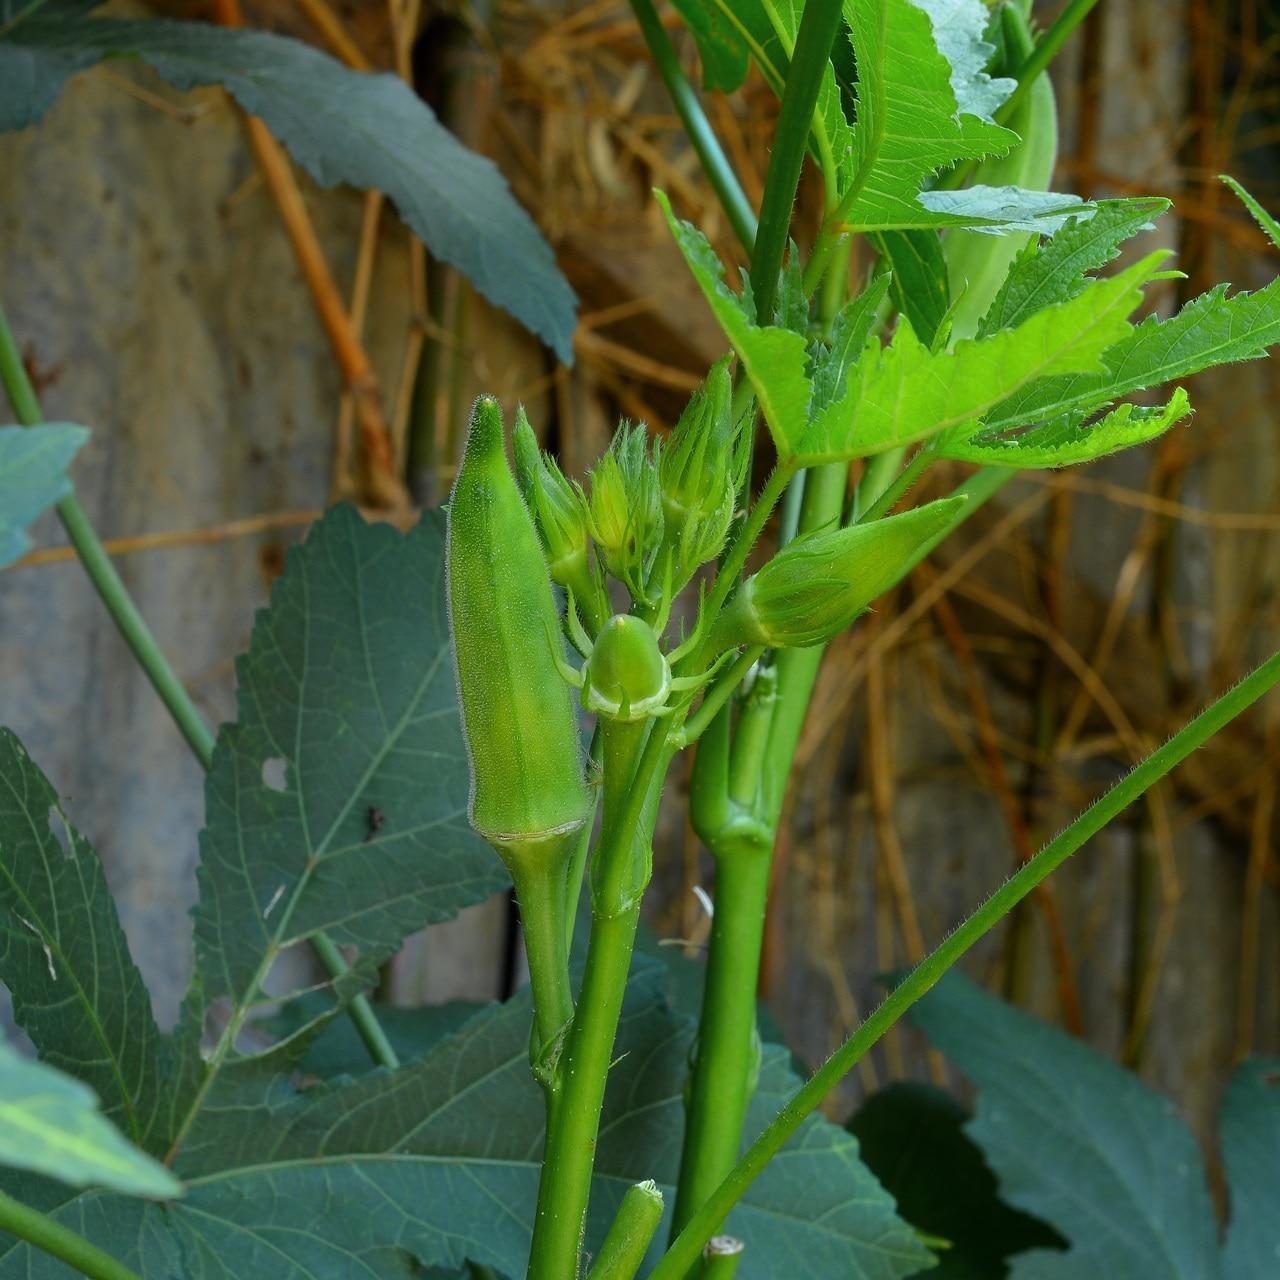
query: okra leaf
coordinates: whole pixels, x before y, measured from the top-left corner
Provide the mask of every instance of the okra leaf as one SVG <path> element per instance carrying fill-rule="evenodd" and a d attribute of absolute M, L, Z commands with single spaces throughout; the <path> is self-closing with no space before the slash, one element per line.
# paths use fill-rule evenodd
<path fill-rule="evenodd" d="M 857 363 L 874 334 L 880 317 L 879 312 L 889 286 L 889 277 L 881 275 L 841 309 L 832 325 L 829 341 L 823 344 L 816 344 L 812 352 L 812 401 L 814 410 L 820 410 L 844 393 L 850 369 Z"/>
<path fill-rule="evenodd" d="M 954 428 L 971 429 L 1024 387 L 1042 383 L 1054 371 L 1103 369 L 1102 356 L 1132 330 L 1128 318 L 1142 300 L 1142 286 L 1155 276 L 1165 255 L 1157 252 L 1115 277 L 1093 282 L 1084 293 L 1035 314 L 1015 330 L 1003 330 L 986 339 L 961 341 L 952 350 L 933 353 L 916 336 L 908 321 L 901 321 L 892 343 L 881 351 L 870 347 L 850 377 L 845 395 L 818 414 L 795 453 L 803 466 L 873 454 Z"/>
<path fill-rule="evenodd" d="M 1155 220 L 1170 207 L 1170 201 L 1156 197 L 1098 201 L 1091 217 L 1073 219 L 1049 240 L 1030 244 L 1012 265 L 1004 283 L 979 326 L 978 335 L 984 338 L 1001 329 L 1015 327 L 1041 309 L 1075 296 L 1088 285 L 1088 274 L 1116 258 L 1120 244 L 1141 232 L 1153 229 Z"/>
<path fill-rule="evenodd" d="M 206 826 L 200 837 L 199 900 L 195 910 L 195 977 L 183 1010 L 184 1074 L 175 1101 L 173 1136 L 183 1142 L 221 1072 L 249 1066 L 234 1044 L 253 1007 L 265 999 L 262 984 L 279 954 L 320 932 L 348 952 L 353 970 L 334 993 L 340 1002 L 368 983 L 373 967 L 395 952 L 406 934 L 453 915 L 510 883 L 498 858 L 467 823 L 469 772 L 458 712 L 444 585 L 444 519 L 430 510 L 407 536 L 384 524 L 368 524 L 351 506 L 332 509 L 289 556 L 268 608 L 258 614 L 249 650 L 237 661 L 239 719 L 221 728 L 206 783 Z M 214 1049 L 195 1053 L 206 1014 L 215 1005 L 223 1014 Z"/>
<path fill-rule="evenodd" d="M 1154 1276 L 1215 1280 L 1221 1273 L 1215 1220 L 1195 1139 L 1167 1100 L 1080 1041 L 1021 1012 L 952 973 L 914 1008 L 912 1018 L 973 1084 L 977 1094 L 975 1117 L 965 1128 L 999 1178 L 1001 1196 L 1010 1204 L 1052 1225 L 1071 1245 L 1065 1253 L 1036 1248 L 1013 1259 L 1013 1280 L 1076 1280 L 1085 1275 L 1107 1276 L 1107 1280 L 1150 1280 Z"/>
<path fill-rule="evenodd" d="M 155 1023 L 145 985 L 129 953 L 98 857 L 70 824 L 50 783 L 11 732 L 0 728 L 0 980 L 12 995 L 15 1020 L 29 1034 L 44 1062 L 78 1078 L 101 1099 L 103 1114 L 141 1148 L 161 1155 L 166 1141 L 160 1114 L 163 1099 L 166 1049 Z"/>
<path fill-rule="evenodd" d="M 915 5 L 930 14 L 936 46 L 950 64 L 950 82 L 959 111 L 994 124 L 994 112 L 1005 102 L 1016 86 L 1016 81 L 1009 78 L 993 78 L 985 71 L 997 49 L 984 38 L 991 16 L 980 0 L 912 0 Z"/>
<path fill-rule="evenodd" d="M 921 192 L 919 203 L 932 214 L 946 214 L 949 224 L 965 226 L 975 233 L 1001 235 L 1014 232 L 1029 232 L 1052 236 L 1071 220 L 1090 216 L 1093 206 L 1076 195 L 1004 186 L 975 185 L 959 190 L 936 190 Z"/>
<path fill-rule="evenodd" d="M 938 234 L 930 229 L 900 232 L 882 232 L 871 236 L 873 247 L 890 270 L 890 289 L 895 309 L 909 320 L 913 329 L 926 345 L 932 348 L 939 329 L 951 308 L 948 269 Z"/>
<path fill-rule="evenodd" d="M 576 301 L 545 240 L 491 161 L 465 148 L 438 120 L 422 99 L 395 75 L 356 72 L 300 41 L 260 31 L 227 29 L 203 23 L 156 20 L 131 21 L 90 18 L 80 0 L 49 0 L 0 38 L 0 130 L 24 127 L 41 117 L 67 77 L 104 59 L 141 59 L 179 89 L 219 83 L 251 114 L 261 117 L 298 162 L 325 188 L 339 183 L 384 191 L 433 255 L 455 266 L 492 302 L 507 310 L 571 364 Z"/>
<path fill-rule="evenodd" d="M 1245 205 L 1260 227 L 1275 247 L 1280 248 L 1280 225 L 1246 189 L 1232 177 L 1224 175 L 1222 179 Z"/>
<path fill-rule="evenodd" d="M 73 1186 L 103 1186 L 128 1195 L 170 1197 L 182 1195 L 181 1184 L 165 1167 L 130 1144 L 99 1110 L 97 1097 L 85 1084 L 49 1066 L 25 1058 L 0 1040 L 0 1164 L 41 1173 Z"/>
<path fill-rule="evenodd" d="M 24 529 L 40 514 L 71 491 L 67 468 L 75 454 L 88 438 L 87 428 L 63 423 L 50 423 L 32 427 L 0 426 L 0 568 L 21 557 L 31 545 Z"/>
<path fill-rule="evenodd" d="M 113 1198 L 75 1197 L 51 1208 L 57 1220 L 85 1224 L 86 1235 L 150 1277 L 175 1248 L 184 1259 L 183 1280 L 235 1280 L 268 1273 L 275 1280 L 313 1280 L 316 1276 L 408 1277 L 415 1265 L 456 1266 L 466 1257 L 514 1276 L 525 1272 L 535 1207 L 542 1140 L 542 1099 L 528 1069 L 529 1000 L 525 991 L 506 1004 L 489 1006 L 417 1061 L 393 1073 L 379 1072 L 293 1094 L 282 1088 L 256 1106 L 207 1114 L 202 1139 L 178 1157 L 189 1194 L 162 1214 Z M 786 1276 L 790 1280 L 898 1280 L 928 1266 L 931 1256 L 860 1161 L 853 1136 L 814 1117 L 761 1177 L 729 1218 L 728 1229 L 748 1242 L 743 1280 Z M 587 1250 L 596 1249 L 627 1186 L 652 1175 L 673 1203 L 693 1021 L 673 1014 L 663 996 L 664 973 L 657 963 L 639 959 L 628 987 L 603 1113 L 587 1234 Z M 767 1045 L 748 1126 L 754 1136 L 797 1086 L 785 1048 Z M 0 1243 L 0 1279 L 62 1280 L 57 1267 L 24 1243 Z"/>
<path fill-rule="evenodd" d="M 859 1140 L 863 1160 L 894 1198 L 900 1214 L 917 1229 L 939 1241 L 936 1268 L 920 1274 L 930 1280 L 996 1280 L 1008 1274 L 1006 1261 L 1011 1255 L 1033 1248 L 1061 1248 L 1065 1244 L 1049 1226 L 1001 1201 L 996 1180 L 977 1146 L 962 1131 L 968 1112 L 949 1092 L 926 1083 L 900 1082 L 889 1085 L 867 1099 L 847 1127 Z"/>
<path fill-rule="evenodd" d="M 1280 1258 L 1280 1215 L 1277 1211 L 1277 1193 L 1280 1188 L 1280 1059 L 1249 1059 L 1237 1069 L 1228 1087 L 1221 1114 L 1221 1139 L 1231 1207 L 1223 1261 L 1223 1280 L 1255 1280 L 1274 1271 Z"/>
<path fill-rule="evenodd" d="M 806 427 L 812 389 L 806 369 L 806 344 L 804 336 L 788 329 L 757 325 L 744 307 L 741 296 L 731 291 L 725 281 L 723 264 L 703 234 L 690 223 L 676 218 L 664 193 L 655 192 L 677 244 L 718 321 L 742 363 L 780 455 L 792 454 Z"/>
<path fill-rule="evenodd" d="M 1240 292 L 1230 296 L 1224 283 L 1188 303 L 1172 319 L 1147 318 L 1104 354 L 1101 371 L 1041 379 L 1012 395 L 985 420 L 988 427 L 996 429 L 1053 419 L 1075 410 L 1093 411 L 1126 395 L 1185 377 L 1207 368 L 1259 358 L 1280 341 L 1280 282 L 1278 278 L 1254 293 Z"/>
<path fill-rule="evenodd" d="M 867 231 L 964 224 L 964 220 L 920 204 L 920 191 L 935 173 L 960 161 L 1006 152 L 1016 141 L 1016 135 L 985 118 L 998 82 L 976 82 L 972 59 L 957 51 L 980 39 L 987 23 L 987 8 L 977 0 L 932 0 L 926 5 L 907 0 L 845 0 L 844 11 L 857 61 L 857 124 L 854 130 L 851 175 L 841 203 L 842 220 L 853 229 Z M 960 64 L 954 65 L 939 46 L 939 40 Z"/>
<path fill-rule="evenodd" d="M 1184 389 L 1178 388 L 1166 406 L 1146 407 L 1125 403 L 1093 422 L 1085 422 L 1086 415 L 1079 412 L 1019 432 L 983 429 L 957 429 L 938 437 L 937 456 L 982 464 L 1023 468 L 1053 468 L 1082 463 L 1153 440 L 1192 414 L 1189 398 Z"/>
<path fill-rule="evenodd" d="M 733 7 L 711 0 L 673 0 L 673 5 L 696 41 L 702 62 L 704 87 L 709 90 L 736 91 L 744 82 L 751 60 L 750 47 L 743 31 L 743 18 Z"/>

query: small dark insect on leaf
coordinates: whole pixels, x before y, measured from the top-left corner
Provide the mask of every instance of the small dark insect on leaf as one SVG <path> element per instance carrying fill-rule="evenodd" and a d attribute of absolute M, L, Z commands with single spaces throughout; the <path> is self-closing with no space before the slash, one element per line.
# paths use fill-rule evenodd
<path fill-rule="evenodd" d="M 371 805 L 367 808 L 366 819 L 366 843 L 371 842 L 381 829 L 385 821 L 385 815 L 383 811 L 375 806 Z"/>

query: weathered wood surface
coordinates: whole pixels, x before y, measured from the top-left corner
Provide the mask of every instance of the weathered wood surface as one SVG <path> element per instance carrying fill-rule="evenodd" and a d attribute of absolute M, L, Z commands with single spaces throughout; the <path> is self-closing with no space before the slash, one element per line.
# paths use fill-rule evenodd
<path fill-rule="evenodd" d="M 339 382 L 327 347 L 233 116 L 213 93 L 195 122 L 176 120 L 96 74 L 79 78 L 39 127 L 0 141 L 0 294 L 43 382 L 46 413 L 96 428 L 76 471 L 81 497 L 106 537 L 207 527 L 255 514 L 314 510 L 325 502 Z M 1055 892 L 1087 1037 L 1108 1053 L 1129 1053 L 1206 1135 L 1234 1048 L 1249 832 L 1236 821 L 1182 819 L 1244 774 L 1247 798 L 1276 782 L 1253 737 L 1102 839 L 1057 876 Z M 18 731 L 100 851 L 132 945 L 164 1019 L 173 1018 L 187 976 L 201 777 L 75 564 L 17 568 L 0 575 L 0 721 Z M 765 985 L 802 1055 L 817 1060 L 877 997 L 876 974 L 907 960 L 869 787 L 868 633 L 844 648 L 824 673 L 817 705 L 832 721 L 807 739 L 775 896 Z M 971 669 L 958 658 L 937 613 L 926 610 L 905 639 L 878 659 L 887 712 L 873 743 L 892 749 L 892 821 L 922 941 L 935 942 L 1012 867 L 1013 847 L 1001 804 L 977 775 Z M 1275 635 L 1276 530 L 1228 531 L 1181 523 L 1166 563 L 1186 668 L 1147 623 L 1159 600 L 1144 572 L 1102 680 L 1139 738 L 1159 737 Z M 999 537 L 976 571 L 983 595 L 951 593 L 958 623 L 968 635 L 1014 790 L 1033 789 L 1032 835 L 1047 836 L 1130 756 L 1104 715 L 1091 714 L 1076 737 L 1078 751 L 1028 777 L 1028 750 L 1045 706 L 1065 716 L 1077 686 L 1059 647 L 989 604 L 993 595 L 1038 618 L 1046 607 L 1026 538 Z M 122 557 L 120 570 L 210 721 L 233 714 L 233 663 L 295 529 Z M 1103 81 L 1097 154 L 1101 167 L 1156 190 L 1168 187 L 1187 56 L 1178 41 L 1151 43 L 1157 0 L 1108 7 L 1107 58 L 1137 40 L 1144 58 Z M 473 381 L 559 418 L 573 470 L 606 438 L 612 412 L 681 400 L 679 389 L 650 387 L 587 358 L 572 375 L 547 378 L 541 355 L 489 311 L 472 306 L 467 330 Z M 1199 383 L 1196 427 L 1215 447 L 1193 464 L 1182 499 L 1215 511 L 1277 512 L 1280 450 L 1267 401 L 1276 373 L 1260 365 Z M 715 354 L 713 333 L 654 226 L 628 242 L 588 236 L 569 228 L 570 270 L 591 309 L 653 290 L 666 332 L 653 354 L 687 373 Z M 1089 661 L 1127 553 L 1151 519 L 1142 510 L 1093 493 L 1074 494 L 1057 619 L 1066 645 Z M 404 1001 L 497 994 L 504 982 L 507 908 L 498 900 L 412 943 L 395 983 Z M 651 920 L 669 936 L 697 935 L 701 922 L 689 885 L 709 872 L 684 829 L 677 785 L 663 823 Z M 1006 936 L 990 938 L 968 964 L 978 977 L 1012 982 L 1028 1005 L 1055 1019 L 1062 1013 L 1042 912 L 1026 913 L 1025 961 L 1011 965 Z M 369 343 L 385 387 L 394 384 L 408 319 L 403 232 L 389 216 L 373 294 Z M 1280 934 L 1273 858 L 1261 910 L 1253 1046 L 1280 1051 Z M 340 281 L 349 279 L 360 216 L 358 196 L 307 193 Z M 1047 499 L 1025 523 L 1041 549 L 1053 540 L 1047 495 L 1030 480 L 1013 487 L 938 563 L 944 566 L 1039 493 Z M 1180 886 L 1142 1044 L 1127 1043 L 1172 869 Z M 909 1033 L 886 1045 L 844 1093 L 843 1106 L 874 1080 L 929 1067 Z M 1152 457 L 1142 453 L 1086 475 L 1143 491 Z M 662 346 L 687 314 L 699 316 L 698 338 L 683 352 Z M 1266 269 L 1237 255 L 1222 264 L 1243 283 Z M 61 540 L 54 520 L 36 529 L 40 546 Z M 1079 750 L 1102 741 L 1105 749 L 1081 763 Z M 924 578 L 897 598 L 907 608 Z"/>

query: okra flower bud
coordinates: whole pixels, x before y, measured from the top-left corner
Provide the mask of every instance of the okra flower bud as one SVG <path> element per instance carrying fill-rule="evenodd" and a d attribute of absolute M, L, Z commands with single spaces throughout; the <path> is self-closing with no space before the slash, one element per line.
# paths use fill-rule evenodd
<path fill-rule="evenodd" d="M 484 396 L 477 401 L 448 513 L 448 595 L 463 724 L 471 765 L 470 817 L 473 827 L 513 863 L 526 854 L 538 855 L 582 825 L 590 811 L 572 695 L 558 672 L 553 643 L 559 645 L 560 624 L 539 536 L 507 463 L 500 406 Z"/>
<path fill-rule="evenodd" d="M 713 624 L 712 643 L 718 650 L 740 645 L 760 645 L 776 648 L 796 648 L 822 644 L 849 625 L 874 599 L 897 581 L 914 554 L 948 526 L 966 498 L 944 499 L 890 518 L 802 537 L 788 545 L 740 587 Z"/>
<path fill-rule="evenodd" d="M 611 720 L 633 721 L 664 712 L 672 685 L 670 669 L 653 628 L 638 616 L 616 614 L 604 624 L 596 639 L 583 671 L 582 701 L 586 708 Z"/>
<path fill-rule="evenodd" d="M 591 473 L 589 512 L 591 533 L 610 573 L 626 585 L 634 600 L 646 600 L 645 584 L 648 571 L 663 535 L 663 512 L 657 469 L 649 456 L 647 433 L 643 424 L 622 424 L 609 449 Z"/>
<path fill-rule="evenodd" d="M 587 504 L 581 487 L 564 476 L 555 460 L 541 450 L 523 409 L 518 408 L 513 439 L 517 480 L 538 530 L 552 580 L 572 593 L 591 630 L 598 628 L 605 614 L 603 585 L 590 564 Z"/>
<path fill-rule="evenodd" d="M 732 387 L 727 357 L 716 364 L 684 410 L 661 457 L 660 473 L 665 524 L 663 551 L 672 558 L 672 590 L 678 590 L 698 566 L 715 557 L 723 546 L 733 514 L 736 492 L 734 460 L 735 429 L 731 414 Z"/>

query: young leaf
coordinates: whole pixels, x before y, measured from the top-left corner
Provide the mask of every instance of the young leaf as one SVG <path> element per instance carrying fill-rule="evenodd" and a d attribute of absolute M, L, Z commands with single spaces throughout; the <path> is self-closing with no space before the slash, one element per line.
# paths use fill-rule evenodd
<path fill-rule="evenodd" d="M 958 101 L 953 76 L 958 78 L 963 89 L 974 84 L 967 63 L 956 69 L 935 43 L 935 25 L 928 12 L 910 0 L 845 0 L 845 16 L 858 62 L 857 123 L 853 137 L 852 175 L 839 207 L 841 218 L 851 229 L 868 231 L 958 224 L 950 214 L 926 210 L 917 197 L 931 175 L 959 161 L 1007 151 L 1017 137 L 984 117 L 990 94 L 965 91 L 965 102 Z M 949 50 L 966 40 L 979 39 L 987 21 L 984 5 L 961 0 L 943 22 L 942 3 L 934 4 Z"/>
<path fill-rule="evenodd" d="M 1192 412 L 1187 392 L 1179 387 L 1164 407 L 1144 407 L 1126 403 L 1111 411 L 1096 422 L 1085 423 L 1086 414 L 1078 413 L 1019 432 L 958 428 L 939 437 L 936 448 L 939 457 L 990 465 L 1024 468 L 1054 468 L 1085 462 L 1153 440 L 1176 424 L 1185 420 Z"/>
<path fill-rule="evenodd" d="M 183 1012 L 187 1072 L 173 1134 L 182 1138 L 218 1072 L 237 1061 L 234 1042 L 277 955 L 320 931 L 358 957 L 338 998 L 367 983 L 371 969 L 395 951 L 406 934 L 452 915 L 509 883 L 498 859 L 467 823 L 469 772 L 459 721 L 444 590 L 442 515 L 429 511 L 406 537 L 384 524 L 368 525 L 352 507 L 334 507 L 289 556 L 268 608 L 256 620 L 250 649 L 237 663 L 239 720 L 221 729 L 206 786 L 207 825 L 200 839 L 199 902 L 195 910 L 196 975 Z M 192 1054 L 207 1007 L 214 1001 L 225 1003 L 230 1020 L 206 1062 Z"/>
<path fill-rule="evenodd" d="M 1225 175 L 1221 178 L 1245 205 L 1275 247 L 1280 248 L 1280 225 L 1246 189 L 1232 177 Z"/>
<path fill-rule="evenodd" d="M 38 515 L 71 491 L 71 483 L 66 473 L 68 465 L 89 434 L 85 428 L 63 423 L 50 423 L 34 427 L 0 426 L 0 568 L 21 557 L 31 544 L 24 530 Z"/>
<path fill-rule="evenodd" d="M 0 728 L 0 979 L 13 997 L 15 1019 L 32 1039 L 44 1061 L 82 1080 L 101 1100 L 104 1115 L 142 1148 L 160 1155 L 166 1142 L 159 1116 L 164 1088 L 165 1056 L 145 985 L 130 956 L 98 857 L 65 817 L 53 788 L 11 732 Z"/>
<path fill-rule="evenodd" d="M 1211 1280 L 1219 1274 L 1217 1229 L 1195 1140 L 1167 1100 L 1085 1044 L 1025 1014 L 952 973 L 916 1006 L 912 1018 L 973 1084 L 977 1092 L 976 1115 L 966 1130 L 996 1172 L 1004 1200 L 1054 1226 L 1072 1246 L 1064 1253 L 1035 1250 L 1014 1259 L 1013 1280 L 1076 1280 L 1094 1274 L 1112 1280 L 1151 1280 L 1158 1276 Z"/>
<path fill-rule="evenodd" d="M 743 364 L 780 455 L 792 453 L 804 430 L 808 415 L 811 387 L 806 371 L 806 343 L 802 335 L 783 328 L 757 326 L 742 305 L 742 300 L 725 284 L 723 264 L 702 232 L 689 223 L 676 218 L 664 193 L 657 191 L 656 196 L 679 247 L 717 319 Z"/>
<path fill-rule="evenodd" d="M 231 1280 L 268 1273 L 275 1280 L 314 1280 L 318 1276 L 410 1277 L 417 1262 L 448 1267 L 469 1258 L 513 1276 L 524 1274 L 535 1206 L 542 1132 L 542 1099 L 528 1069 L 529 1001 L 527 993 L 481 1012 L 415 1064 L 290 1096 L 283 1089 L 256 1107 L 207 1114 L 202 1139 L 178 1160 L 189 1194 L 165 1212 L 138 1214 L 124 1202 L 110 1198 L 91 1216 L 80 1196 L 53 1210 L 59 1221 L 86 1221 L 88 1238 L 150 1275 L 145 1262 L 176 1246 L 189 1261 L 183 1277 Z M 930 1256 L 858 1159 L 856 1140 L 836 1126 L 814 1118 L 735 1211 L 728 1228 L 745 1240 L 757 1274 L 799 1280 L 899 1280 L 928 1265 Z M 597 1247 L 626 1188 L 644 1176 L 656 1178 L 670 1205 L 679 1158 L 683 1097 L 693 1025 L 666 1007 L 660 966 L 642 961 L 628 986 L 600 1132 L 597 1173 L 587 1227 L 587 1248 Z M 748 1127 L 759 1129 L 796 1086 L 785 1049 L 768 1046 Z M 0 1242 L 0 1279 L 55 1280 L 59 1272 L 28 1245 Z"/>
<path fill-rule="evenodd" d="M 41 1173 L 71 1185 L 106 1187 L 124 1194 L 165 1198 L 182 1195 L 182 1186 L 166 1168 L 131 1145 L 100 1112 L 94 1092 L 79 1081 L 47 1066 L 24 1058 L 0 1040 L 0 1164 Z"/>
<path fill-rule="evenodd" d="M 1065 1244 L 1047 1225 L 1010 1207 L 999 1198 L 996 1180 L 977 1146 L 962 1132 L 967 1110 L 946 1091 L 922 1082 L 892 1083 L 866 1100 L 848 1127 L 859 1140 L 863 1160 L 895 1199 L 900 1214 L 917 1229 L 946 1244 L 938 1248 L 937 1267 L 922 1274 L 922 1280 L 995 1280 L 1008 1274 L 1007 1257 L 1032 1248 L 1057 1248 Z"/>
<path fill-rule="evenodd" d="M 1206 368 L 1263 357 L 1280 339 L 1280 278 L 1253 293 L 1227 294 L 1227 285 L 1221 284 L 1192 301 L 1168 321 L 1150 316 L 1104 354 L 1102 372 L 1042 379 L 1013 395 L 986 418 L 986 426 L 996 429 L 1049 420 L 1075 410 L 1093 411 L 1128 394 L 1191 375 Z"/>
<path fill-rule="evenodd" d="M 1157 252 L 1115 277 L 1095 282 L 1074 298 L 1033 315 L 1015 330 L 1003 330 L 986 339 L 959 342 L 952 350 L 934 354 L 920 342 L 907 322 L 901 322 L 891 345 L 881 352 L 870 348 L 850 377 L 847 393 L 817 416 L 796 451 L 802 465 L 878 453 L 949 429 L 974 424 L 1022 388 L 1039 383 L 1055 371 L 1100 369 L 1103 354 L 1130 331 L 1128 317 L 1142 301 L 1141 287 L 1154 275 L 1165 255 Z"/>
<path fill-rule="evenodd" d="M 442 126 L 422 99 L 394 75 L 358 73 L 299 41 L 259 31 L 226 29 L 202 23 L 155 20 L 131 21 L 88 18 L 78 0 L 48 0 L 34 14 L 14 27 L 0 43 L 0 129 L 20 128 L 38 118 L 68 76 L 105 58 L 140 58 L 179 89 L 220 83 L 249 114 L 259 116 L 322 187 L 342 183 L 385 192 L 433 255 L 457 267 L 489 300 L 509 311 L 571 364 L 576 302 L 572 290 L 556 266 L 553 253 L 492 162 L 465 148 Z"/>
<path fill-rule="evenodd" d="M 1074 219 L 1047 241 L 1031 245 L 1015 260 L 1003 285 L 978 328 L 978 336 L 987 337 L 1001 329 L 1012 328 L 1049 305 L 1067 300 L 1088 286 L 1088 274 L 1116 258 L 1120 243 L 1143 231 L 1153 229 L 1155 219 L 1170 207 L 1169 200 L 1154 198 L 1099 201 L 1091 217 Z"/>
<path fill-rule="evenodd" d="M 1280 1186 L 1280 1059 L 1249 1059 L 1237 1069 L 1227 1090 L 1221 1114 L 1222 1144 L 1230 1195 L 1230 1217 L 1223 1260 L 1223 1280 L 1256 1280 L 1273 1272 L 1280 1261 L 1280 1215 L 1275 1197 Z"/>
<path fill-rule="evenodd" d="M 869 283 L 865 289 L 842 308 L 832 325 L 829 341 L 824 344 L 816 344 L 812 351 L 812 407 L 818 411 L 845 393 L 849 370 L 858 362 L 877 328 L 879 313 L 889 286 L 888 276 L 882 275 Z"/>

